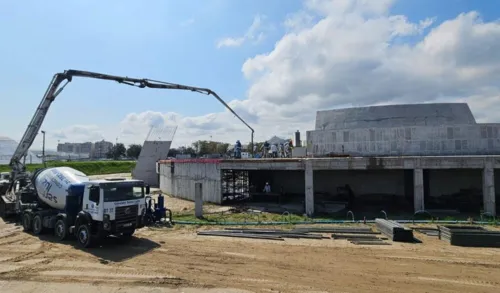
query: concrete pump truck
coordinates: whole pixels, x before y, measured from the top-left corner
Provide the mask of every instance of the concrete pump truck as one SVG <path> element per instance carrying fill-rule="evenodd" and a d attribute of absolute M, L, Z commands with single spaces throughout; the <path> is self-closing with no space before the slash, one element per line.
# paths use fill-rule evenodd
<path fill-rule="evenodd" d="M 55 74 L 43 98 L 29 124 L 10 161 L 11 173 L 0 184 L 0 216 L 16 215 L 21 221 L 24 231 L 39 235 L 50 229 L 54 231 L 55 236 L 62 241 L 71 235 L 75 236 L 80 246 L 84 248 L 89 247 L 108 235 L 115 235 L 126 238 L 132 236 L 136 229 L 144 226 L 147 205 L 145 197 L 150 191 L 143 181 L 118 179 L 92 180 L 85 174 L 72 168 L 66 167 L 42 168 L 31 173 L 27 171 L 22 159 L 26 156 L 40 130 L 51 104 L 73 77 L 81 77 L 114 81 L 123 84 L 144 88 L 187 90 L 214 96 L 251 129 L 218 95 L 208 89 L 144 79 L 131 78 L 77 70 L 67 70 L 62 73 Z"/>

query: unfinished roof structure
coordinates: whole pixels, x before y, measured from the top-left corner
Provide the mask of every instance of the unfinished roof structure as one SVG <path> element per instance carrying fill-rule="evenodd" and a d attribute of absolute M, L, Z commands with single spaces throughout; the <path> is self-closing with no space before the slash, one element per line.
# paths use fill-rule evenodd
<path fill-rule="evenodd" d="M 316 129 L 307 133 L 308 151 L 316 156 L 331 154 L 345 154 L 365 156 L 406 155 L 471 155 L 500 154 L 500 142 L 498 138 L 500 124 L 494 123 L 477 123 L 467 103 L 430 103 L 428 104 L 410 104 L 363 107 L 322 111 L 318 111 L 316 117 Z"/>

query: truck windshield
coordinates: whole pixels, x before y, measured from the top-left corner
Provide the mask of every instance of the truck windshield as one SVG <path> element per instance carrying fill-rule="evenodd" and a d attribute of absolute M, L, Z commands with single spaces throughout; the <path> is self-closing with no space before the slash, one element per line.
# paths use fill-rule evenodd
<path fill-rule="evenodd" d="M 117 186 L 109 188 L 103 188 L 104 202 L 110 202 L 117 201 L 130 200 L 139 199 L 144 197 L 144 187 L 127 185 L 128 186 Z"/>

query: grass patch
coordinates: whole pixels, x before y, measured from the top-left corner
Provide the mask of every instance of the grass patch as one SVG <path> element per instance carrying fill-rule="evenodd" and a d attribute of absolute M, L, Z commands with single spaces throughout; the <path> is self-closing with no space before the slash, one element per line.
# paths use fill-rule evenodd
<path fill-rule="evenodd" d="M 315 217 L 314 219 L 308 218 L 303 215 L 293 214 L 287 214 L 269 213 L 263 212 L 259 213 L 243 212 L 239 212 L 233 213 L 229 211 L 221 213 L 204 213 L 204 219 L 197 219 L 194 215 L 194 211 L 185 212 L 172 213 L 173 221 L 185 221 L 201 223 L 231 223 L 260 222 L 309 222 L 316 221 L 339 220 L 346 220 L 346 218 L 342 216 L 322 217 Z"/>
<path fill-rule="evenodd" d="M 244 223 L 283 222 L 288 222 L 292 223 L 303 222 L 339 221 L 346 221 L 346 223 L 351 222 L 351 217 L 347 217 L 344 215 L 319 215 L 313 218 L 308 218 L 303 215 L 295 214 L 289 214 L 269 213 L 263 212 L 259 213 L 253 212 L 234 212 L 228 211 L 224 212 L 210 213 L 204 212 L 204 219 L 197 219 L 194 215 L 194 210 L 188 210 L 190 211 L 174 212 L 172 216 L 174 222 L 178 221 L 185 222 L 194 222 L 202 224 L 200 225 L 214 223 Z M 413 220 L 428 220 L 432 223 L 433 220 L 457 221 L 470 220 L 472 218 L 460 218 L 448 216 L 449 217 L 437 218 L 423 217 L 420 219 L 416 218 Z M 486 218 L 482 221 L 497 225 L 498 221 L 492 218 Z M 388 218 L 391 219 L 404 219 L 411 220 L 413 216 L 409 215 L 405 217 L 400 217 Z M 480 217 L 475 217 L 473 221 L 480 221 Z M 362 218 L 356 218 L 355 221 L 362 221 Z M 366 220 L 374 220 L 374 218 Z"/>
<path fill-rule="evenodd" d="M 81 162 L 74 161 L 72 162 L 54 161 L 47 162 L 47 167 L 59 167 L 64 166 L 73 168 L 82 172 L 88 175 L 99 175 L 103 174 L 124 173 L 130 173 L 136 165 L 136 161 L 89 161 Z M 27 164 L 28 171 L 33 171 L 40 168 L 43 168 L 43 164 Z M 8 165 L 0 165 L 0 172 L 10 172 L 11 170 Z"/>
<path fill-rule="evenodd" d="M 278 214 L 266 213 L 213 213 L 209 214 L 205 213 L 203 219 L 198 219 L 195 217 L 193 212 L 189 213 L 190 214 L 185 213 L 173 214 L 173 221 L 182 221 L 201 222 L 205 223 L 218 222 L 280 222 L 289 222 L 305 221 L 305 217 L 297 215 L 283 216 Z"/>

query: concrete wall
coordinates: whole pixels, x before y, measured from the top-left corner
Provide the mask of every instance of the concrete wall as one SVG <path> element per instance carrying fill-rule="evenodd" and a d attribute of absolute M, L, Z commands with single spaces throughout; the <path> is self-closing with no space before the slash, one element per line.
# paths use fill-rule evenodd
<path fill-rule="evenodd" d="M 156 170 L 156 162 L 162 159 L 166 159 L 171 145 L 171 141 L 145 141 L 135 167 L 132 173 L 132 178 L 142 180 L 148 184 L 154 187 L 159 186 L 158 177 Z"/>
<path fill-rule="evenodd" d="M 318 111 L 316 117 L 316 126 L 315 130 L 328 130 L 370 128 L 389 128 L 396 127 L 429 126 L 455 125 L 464 124 L 475 124 L 476 122 L 470 109 L 466 103 L 431 103 L 427 104 L 414 104 L 392 105 L 350 108 L 322 111 Z"/>
<path fill-rule="evenodd" d="M 314 181 L 314 192 L 326 192 L 332 195 L 337 194 L 337 187 L 343 187 L 348 183 L 356 196 L 368 194 L 387 194 L 404 196 L 404 170 L 398 170 L 348 171 L 342 171 L 315 171 L 313 179 Z"/>
<path fill-rule="evenodd" d="M 173 163 L 173 169 L 171 166 L 172 163 L 162 163 L 160 166 L 160 187 L 161 191 L 172 196 L 194 201 L 195 197 L 195 183 L 202 183 L 202 187 L 203 201 L 212 203 L 221 204 L 221 171 L 218 164 L 212 163 Z"/>
<path fill-rule="evenodd" d="M 308 153 L 317 156 L 333 153 L 344 153 L 358 156 L 385 156 L 390 155 L 394 156 L 407 155 L 427 156 L 436 155 L 493 155 L 500 154 L 500 124 L 483 124 L 430 127 L 426 126 L 404 127 L 325 130 L 307 131 Z"/>

